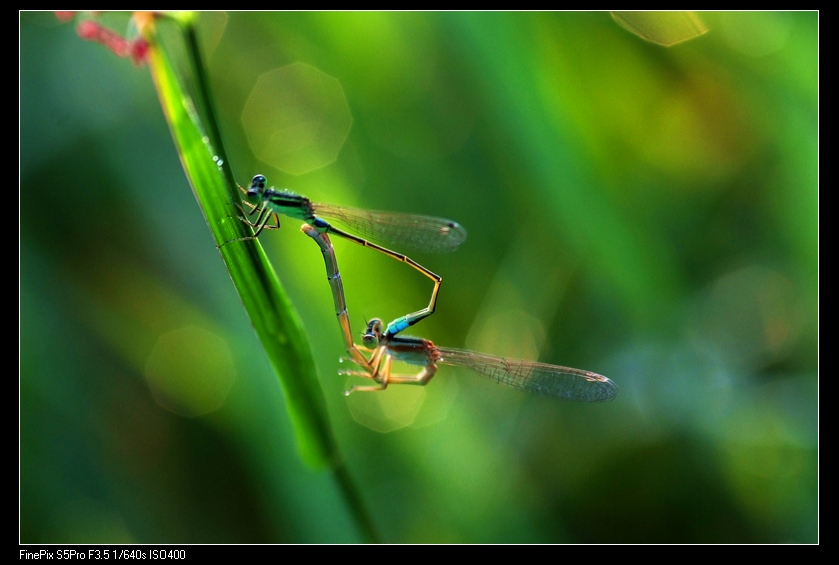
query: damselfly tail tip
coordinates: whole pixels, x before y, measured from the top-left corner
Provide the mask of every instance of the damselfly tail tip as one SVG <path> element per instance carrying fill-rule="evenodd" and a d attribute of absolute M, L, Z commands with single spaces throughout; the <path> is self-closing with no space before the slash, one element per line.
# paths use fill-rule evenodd
<path fill-rule="evenodd" d="M 305 222 L 301 227 L 301 231 L 308 236 L 313 238 L 318 235 L 317 229 Z"/>

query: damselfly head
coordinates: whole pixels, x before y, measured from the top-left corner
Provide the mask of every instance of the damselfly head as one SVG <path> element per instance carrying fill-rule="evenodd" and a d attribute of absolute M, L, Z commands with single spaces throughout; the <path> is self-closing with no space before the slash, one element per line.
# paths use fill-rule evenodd
<path fill-rule="evenodd" d="M 362 337 L 363 344 L 369 348 L 374 348 L 378 346 L 379 339 L 382 334 L 383 324 L 381 320 L 377 318 L 373 318 L 368 323 L 365 331 Z"/>
<path fill-rule="evenodd" d="M 258 174 L 253 177 L 252 180 L 251 185 L 247 192 L 248 196 L 251 197 L 261 195 L 264 191 L 267 183 L 267 179 L 264 175 Z"/>

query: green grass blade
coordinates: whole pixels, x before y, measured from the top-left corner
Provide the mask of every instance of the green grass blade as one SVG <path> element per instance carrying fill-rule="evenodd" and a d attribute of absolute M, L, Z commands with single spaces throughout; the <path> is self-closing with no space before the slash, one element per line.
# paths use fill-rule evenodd
<path fill-rule="evenodd" d="M 314 467 L 335 466 L 339 457 L 329 422 L 324 398 L 317 378 L 313 356 L 300 319 L 285 293 L 258 240 L 233 241 L 252 235 L 250 229 L 239 220 L 236 205 L 240 200 L 237 187 L 226 181 L 190 98 L 184 91 L 165 52 L 158 43 L 151 41 L 148 60 L 162 106 L 167 119 L 185 171 L 237 291 L 268 356 L 279 377 L 296 434 L 298 448 L 305 462 Z"/>

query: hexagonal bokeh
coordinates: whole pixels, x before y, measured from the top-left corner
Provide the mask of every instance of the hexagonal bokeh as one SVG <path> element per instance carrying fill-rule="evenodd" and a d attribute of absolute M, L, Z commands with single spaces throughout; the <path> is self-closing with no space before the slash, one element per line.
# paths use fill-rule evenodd
<path fill-rule="evenodd" d="M 259 78 L 244 107 L 242 119 L 251 148 L 258 158 L 270 165 L 289 173 L 299 175 L 319 168 L 334 162 L 350 130 L 352 119 L 342 88 L 338 80 L 309 65 L 302 63 L 294 63 L 266 73 Z"/>
<path fill-rule="evenodd" d="M 147 360 L 145 371 L 146 380 L 157 403 L 161 406 L 177 414 L 187 417 L 194 417 L 209 413 L 223 406 L 236 378 L 231 352 L 225 340 L 203 328 L 192 325 L 165 333 L 158 339 Z"/>

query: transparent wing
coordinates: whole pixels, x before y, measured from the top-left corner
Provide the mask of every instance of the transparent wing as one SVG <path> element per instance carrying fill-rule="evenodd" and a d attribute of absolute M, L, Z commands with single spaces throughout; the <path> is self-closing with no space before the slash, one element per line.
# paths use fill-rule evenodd
<path fill-rule="evenodd" d="M 440 357 L 437 363 L 466 367 L 496 382 L 540 395 L 575 401 L 596 402 L 611 401 L 617 394 L 617 385 L 602 375 L 578 369 L 516 359 L 508 359 L 497 356 L 449 348 L 437 348 Z"/>
<path fill-rule="evenodd" d="M 451 220 L 429 216 L 380 211 L 374 211 L 327 204 L 313 204 L 315 214 L 328 222 L 346 226 L 349 230 L 366 239 L 386 245 L 390 244 L 399 249 L 403 248 L 432 253 L 445 253 L 454 251 L 467 238 L 467 231 L 459 224 Z"/>

